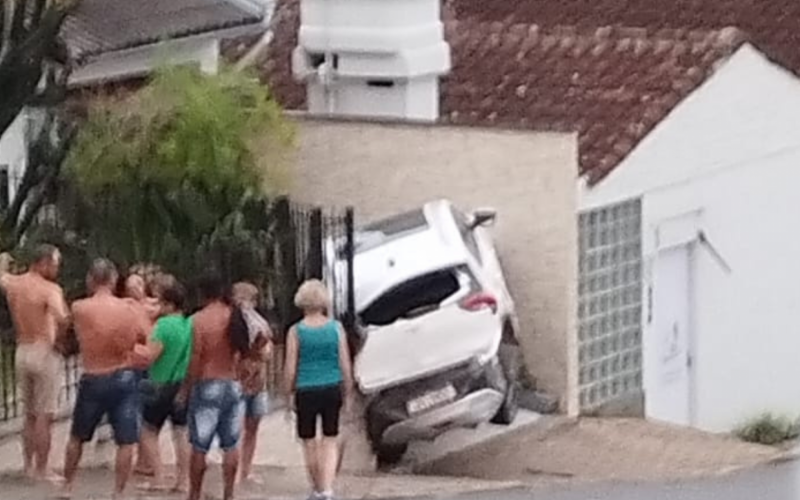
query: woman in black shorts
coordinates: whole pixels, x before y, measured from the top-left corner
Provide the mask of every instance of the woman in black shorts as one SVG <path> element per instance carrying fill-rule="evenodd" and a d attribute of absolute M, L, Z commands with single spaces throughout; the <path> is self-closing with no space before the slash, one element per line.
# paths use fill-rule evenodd
<path fill-rule="evenodd" d="M 303 319 L 291 328 L 287 336 L 285 373 L 288 394 L 293 398 L 297 421 L 297 432 L 303 443 L 306 464 L 313 489 L 311 499 L 329 500 L 333 498 L 333 488 L 339 461 L 339 449 L 338 442 L 340 414 L 343 406 L 348 407 L 352 399 L 353 383 L 352 368 L 346 336 L 342 327 L 338 322 L 328 317 L 327 312 L 330 308 L 329 292 L 320 280 L 309 280 L 300 287 L 295 297 L 295 305 L 303 311 Z M 321 421 L 322 437 L 317 437 L 317 425 Z"/>

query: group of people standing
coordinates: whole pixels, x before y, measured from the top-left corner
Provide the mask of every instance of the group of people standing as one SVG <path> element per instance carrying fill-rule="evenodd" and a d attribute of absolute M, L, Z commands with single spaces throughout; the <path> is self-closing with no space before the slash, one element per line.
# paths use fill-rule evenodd
<path fill-rule="evenodd" d="M 200 500 L 209 452 L 216 439 L 223 453 L 224 500 L 232 499 L 237 480 L 249 480 L 256 447 L 260 420 L 267 413 L 266 371 L 273 340 L 271 326 L 256 310 L 260 291 L 251 283 L 240 282 L 228 289 L 214 273 L 204 276 L 197 285 L 201 308 L 189 315 L 186 288 L 171 275 L 161 275 L 150 283 L 134 273 L 122 281 L 115 265 L 107 259 L 95 259 L 86 275 L 87 297 L 68 305 L 57 281 L 62 257 L 56 247 L 45 245 L 38 247 L 26 273 L 11 274 L 7 261 L 0 258 L 0 287 L 5 293 L 16 331 L 16 370 L 25 413 L 23 440 L 25 474 L 31 478 L 62 483 L 61 496 L 71 496 L 85 443 L 91 442 L 103 421 L 109 422 L 117 448 L 115 467 L 114 498 L 124 496 L 138 454 L 139 466 L 149 468 L 154 479 L 146 488 L 188 491 L 188 500 Z M 285 389 L 296 416 L 298 437 L 302 440 L 314 498 L 328 499 L 333 497 L 333 485 L 340 459 L 338 441 L 340 412 L 352 401 L 353 385 L 351 359 L 342 325 L 329 318 L 329 294 L 323 283 L 313 279 L 300 286 L 294 301 L 305 315 L 286 335 Z M 53 418 L 57 409 L 66 341 L 73 327 L 83 368 L 61 477 L 48 469 Z M 171 424 L 176 463 L 174 482 L 166 483 L 158 435 L 168 420 Z M 322 436 L 316 434 L 321 420 Z"/>

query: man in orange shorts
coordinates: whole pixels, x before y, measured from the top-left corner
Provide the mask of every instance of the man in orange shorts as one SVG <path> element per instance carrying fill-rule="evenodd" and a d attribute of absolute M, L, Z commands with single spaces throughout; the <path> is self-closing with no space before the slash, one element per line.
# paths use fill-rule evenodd
<path fill-rule="evenodd" d="M 6 254 L 0 267 L 0 286 L 5 292 L 15 329 L 17 346 L 16 357 L 17 378 L 25 414 L 23 433 L 24 470 L 28 477 L 47 480 L 58 479 L 48 469 L 53 420 L 57 407 L 63 369 L 62 358 L 56 350 L 56 343 L 65 333 L 69 324 L 69 313 L 64 298 L 62 288 L 55 282 L 60 271 L 61 255 L 57 248 L 50 245 L 41 245 L 36 249 L 28 272 L 14 276 L 7 271 L 10 263 Z"/>

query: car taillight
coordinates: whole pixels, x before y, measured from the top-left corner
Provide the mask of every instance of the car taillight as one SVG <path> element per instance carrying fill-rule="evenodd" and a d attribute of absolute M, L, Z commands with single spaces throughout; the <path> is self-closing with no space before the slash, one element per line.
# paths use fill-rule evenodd
<path fill-rule="evenodd" d="M 460 306 L 467 311 L 478 311 L 487 308 L 491 309 L 493 313 L 497 313 L 497 300 L 493 295 L 483 292 L 479 292 L 470 295 L 461 301 Z"/>

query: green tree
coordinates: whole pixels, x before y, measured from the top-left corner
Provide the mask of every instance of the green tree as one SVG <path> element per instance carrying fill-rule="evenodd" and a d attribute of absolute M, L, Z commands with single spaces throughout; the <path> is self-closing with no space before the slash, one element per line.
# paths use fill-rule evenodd
<path fill-rule="evenodd" d="M 146 88 L 134 95 L 119 99 L 101 99 L 92 106 L 67 160 L 66 174 L 72 194 L 65 198 L 71 201 L 60 211 L 71 219 L 67 224 L 78 229 L 90 253 L 106 255 L 124 264 L 136 262 L 154 262 L 173 269 L 187 267 L 203 246 L 219 254 L 219 235 L 230 233 L 239 237 L 249 231 L 268 231 L 263 210 L 259 219 L 252 207 L 263 205 L 269 192 L 281 188 L 276 183 L 284 176 L 282 160 L 292 144 L 292 128 L 283 120 L 281 110 L 264 85 L 248 74 L 226 69 L 213 77 L 191 68 L 180 67 L 162 70 Z"/>
<path fill-rule="evenodd" d="M 46 201 L 53 195 L 62 164 L 74 136 L 74 126 L 61 115 L 56 107 L 65 99 L 70 68 L 67 48 L 58 35 L 71 3 L 42 0 L 5 0 L 0 11 L 0 111 L 0 137 L 25 108 L 32 110 L 35 125 L 28 135 L 27 167 L 21 179 L 12 179 L 18 183 L 15 197 L 0 221 L 0 249 L 8 250 L 14 247 L 32 223 Z"/>

